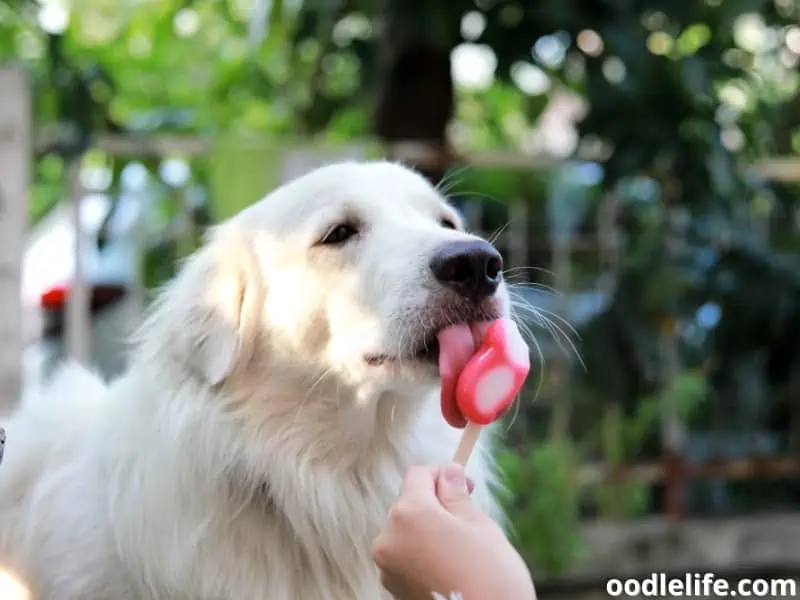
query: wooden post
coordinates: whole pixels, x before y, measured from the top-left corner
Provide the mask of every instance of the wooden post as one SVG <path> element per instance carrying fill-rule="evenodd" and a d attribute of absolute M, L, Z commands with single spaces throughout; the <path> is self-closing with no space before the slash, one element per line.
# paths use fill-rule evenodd
<path fill-rule="evenodd" d="M 684 450 L 687 433 L 686 427 L 674 405 L 674 399 L 662 397 L 661 410 L 662 441 L 664 456 L 664 465 L 666 473 L 665 505 L 668 516 L 675 520 L 683 519 L 685 510 L 684 501 L 686 482 L 685 471 Z M 662 317 L 659 324 L 659 339 L 662 362 L 662 390 L 669 389 L 673 386 L 676 378 L 680 375 L 682 366 L 676 329 L 677 319 L 673 313 L 673 307 L 668 308 L 669 313 Z M 676 208 L 667 210 L 668 228 L 666 244 L 670 260 L 669 269 L 674 270 L 674 264 L 685 235 L 681 223 L 684 219 Z M 676 276 L 673 270 L 671 277 Z"/>
<path fill-rule="evenodd" d="M 622 252 L 620 231 L 617 222 L 619 207 L 619 190 L 613 190 L 605 195 L 599 208 L 597 216 L 597 229 L 598 247 L 601 264 L 601 272 L 597 284 L 599 289 L 611 295 L 617 280 L 620 260 Z"/>
<path fill-rule="evenodd" d="M 571 383 L 570 378 L 570 357 L 561 352 L 556 354 L 551 362 L 551 367 L 555 374 L 553 381 L 554 385 L 550 426 L 550 435 L 552 439 L 561 440 L 569 437 L 572 408 L 570 394 Z M 558 299 L 557 310 L 559 314 L 566 316 L 569 299 L 573 293 L 572 286 L 572 247 L 569 241 L 556 241 L 551 241 L 552 255 L 552 271 L 555 276 L 554 287 L 558 287 L 562 294 Z"/>
<path fill-rule="evenodd" d="M 515 199 L 509 206 L 510 219 L 507 231 L 508 249 L 509 264 L 505 268 L 510 268 L 525 267 L 530 264 L 529 245 L 530 232 L 529 231 L 529 203 L 522 199 Z"/>
<path fill-rule="evenodd" d="M 75 231 L 73 252 L 74 256 L 74 272 L 67 299 L 65 326 L 66 358 L 79 364 L 88 365 L 91 360 L 91 343 L 92 327 L 89 310 L 90 294 L 89 286 L 86 280 L 85 267 L 83 259 L 83 229 L 81 225 L 80 210 L 84 194 L 84 190 L 80 180 L 80 171 L 82 164 L 82 155 L 73 159 L 67 171 L 69 196 L 73 225 Z"/>
<path fill-rule="evenodd" d="M 17 404 L 22 388 L 23 314 L 21 287 L 21 269 L 27 218 L 29 183 L 29 164 L 32 154 L 30 93 L 27 76 L 21 68 L 0 68 L 0 415 L 13 411 Z"/>

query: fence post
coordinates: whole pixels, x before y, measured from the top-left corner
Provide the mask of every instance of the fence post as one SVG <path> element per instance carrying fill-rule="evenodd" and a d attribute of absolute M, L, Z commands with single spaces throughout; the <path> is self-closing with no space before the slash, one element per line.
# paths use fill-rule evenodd
<path fill-rule="evenodd" d="M 67 169 L 69 200 L 74 230 L 74 268 L 72 280 L 67 297 L 65 327 L 66 355 L 67 359 L 85 366 L 91 362 L 91 344 L 92 326 L 89 312 L 90 292 L 86 277 L 84 260 L 84 232 L 81 220 L 81 210 L 82 200 L 85 194 L 80 178 L 83 156 L 79 155 L 72 160 Z"/>
<path fill-rule="evenodd" d="M 530 264 L 529 243 L 530 232 L 529 229 L 529 220 L 530 206 L 526 198 L 516 198 L 510 203 L 509 210 L 509 223 L 507 232 L 508 248 L 508 264 L 506 268 L 525 268 Z M 524 278 L 528 278 L 530 274 L 523 271 Z"/>
<path fill-rule="evenodd" d="M 21 269 L 27 218 L 29 179 L 29 163 L 32 151 L 30 94 L 26 72 L 17 68 L 0 68 L 0 415 L 13 411 L 17 404 L 22 388 L 23 314 L 21 287 Z"/>
<path fill-rule="evenodd" d="M 664 465 L 666 473 L 665 506 L 668 516 L 676 521 L 684 518 L 685 508 L 686 474 L 684 454 L 687 432 L 686 426 L 676 409 L 674 396 L 667 397 L 661 396 L 661 418 Z M 668 306 L 668 312 L 659 321 L 659 342 L 662 361 L 662 391 L 672 387 L 682 368 L 677 328 L 677 319 L 674 306 Z M 666 249 L 670 259 L 670 277 L 676 277 L 674 264 L 685 239 L 688 216 L 677 208 L 668 208 L 666 215 L 668 226 L 666 241 Z"/>

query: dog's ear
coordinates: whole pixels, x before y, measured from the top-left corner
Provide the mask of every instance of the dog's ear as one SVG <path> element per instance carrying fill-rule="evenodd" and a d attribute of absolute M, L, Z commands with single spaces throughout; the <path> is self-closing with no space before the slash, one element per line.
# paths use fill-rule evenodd
<path fill-rule="evenodd" d="M 245 363 L 252 358 L 258 336 L 263 294 L 262 277 L 252 248 L 245 237 L 215 236 L 214 240 L 188 263 L 183 274 L 183 313 L 182 331 L 177 334 L 179 338 L 179 350 L 191 369 L 213 386 L 222 383 L 237 366 Z"/>

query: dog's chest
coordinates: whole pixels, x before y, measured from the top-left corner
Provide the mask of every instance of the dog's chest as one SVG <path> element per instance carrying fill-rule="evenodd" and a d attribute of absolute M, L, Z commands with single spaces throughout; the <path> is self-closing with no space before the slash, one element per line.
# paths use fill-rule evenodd
<path fill-rule="evenodd" d="M 443 464 L 449 462 L 460 432 L 443 428 L 440 421 L 428 422 L 409 437 L 407 447 L 368 469 L 332 470 L 329 466 L 311 470 L 296 464 L 292 470 L 273 470 L 270 480 L 271 501 L 238 514 L 233 524 L 228 520 L 220 521 L 211 536 L 183 563 L 191 567 L 192 577 L 180 578 L 184 582 L 191 581 L 201 593 L 197 597 L 230 600 L 261 597 L 279 600 L 390 600 L 381 587 L 378 572 L 370 556 L 374 540 L 384 525 L 390 508 L 396 502 L 405 472 L 414 464 Z M 493 508 L 487 485 L 488 475 L 484 452 L 478 451 L 471 457 L 469 469 L 476 482 L 475 499 L 486 509 Z M 175 563 L 175 552 L 164 556 L 164 564 Z"/>
<path fill-rule="evenodd" d="M 245 597 L 264 597 L 276 600 L 378 600 L 384 597 L 378 573 L 371 557 L 372 546 L 386 519 L 389 509 L 396 499 L 403 475 L 403 465 L 387 464 L 367 475 L 358 472 L 336 473 L 321 472 L 311 473 L 296 472 L 291 485 L 273 490 L 275 497 L 267 504 L 241 513 L 232 526 L 222 527 L 214 533 L 219 545 L 205 544 L 200 563 L 215 563 L 218 569 L 215 578 L 224 573 L 224 598 L 234 600 Z M 207 581 L 211 588 L 221 581 Z"/>

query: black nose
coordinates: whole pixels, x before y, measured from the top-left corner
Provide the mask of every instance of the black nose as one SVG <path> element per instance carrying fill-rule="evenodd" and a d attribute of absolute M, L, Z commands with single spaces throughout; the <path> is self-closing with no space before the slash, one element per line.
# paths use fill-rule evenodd
<path fill-rule="evenodd" d="M 437 280 L 445 286 L 468 298 L 477 300 L 491 296 L 497 289 L 501 281 L 503 265 L 502 258 L 498 251 L 488 242 L 481 240 L 452 242 L 442 246 L 436 250 L 430 262 L 430 268 Z"/>

